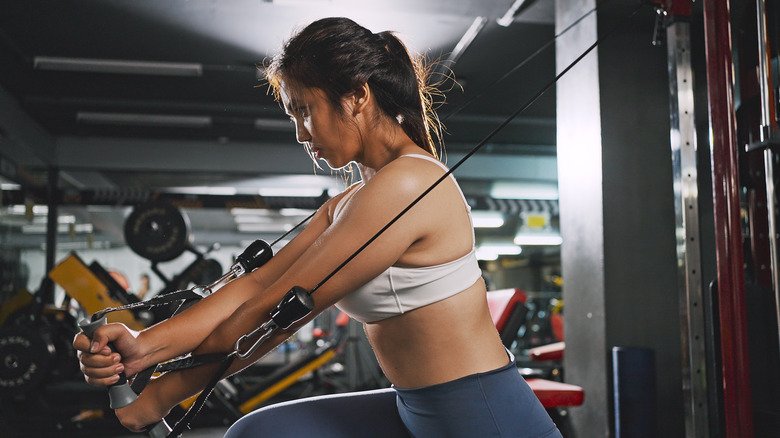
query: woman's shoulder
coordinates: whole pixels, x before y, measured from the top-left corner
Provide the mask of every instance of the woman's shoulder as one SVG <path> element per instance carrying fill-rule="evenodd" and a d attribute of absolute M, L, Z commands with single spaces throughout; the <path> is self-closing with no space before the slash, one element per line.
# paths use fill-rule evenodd
<path fill-rule="evenodd" d="M 331 223 L 342 207 L 346 200 L 354 194 L 355 190 L 358 190 L 365 183 L 361 179 L 360 181 L 356 181 L 350 184 L 340 193 L 332 197 L 326 202 L 327 206 L 326 206 Z"/>
<path fill-rule="evenodd" d="M 370 181 L 372 184 L 376 179 L 383 187 L 389 182 L 393 183 L 393 188 L 397 190 L 412 189 L 418 192 L 420 188 L 425 189 L 433 183 L 447 171 L 446 167 L 439 161 L 431 156 L 419 154 L 406 154 L 395 159 L 383 167 Z"/>
<path fill-rule="evenodd" d="M 390 209 L 395 211 L 411 202 L 438 180 L 447 170 L 441 165 L 434 165 L 435 159 L 412 159 L 406 154 L 391 161 L 373 174 L 365 181 L 352 186 L 333 199 L 335 217 L 340 215 L 341 211 L 351 210 L 353 206 L 357 209 L 384 210 Z"/>

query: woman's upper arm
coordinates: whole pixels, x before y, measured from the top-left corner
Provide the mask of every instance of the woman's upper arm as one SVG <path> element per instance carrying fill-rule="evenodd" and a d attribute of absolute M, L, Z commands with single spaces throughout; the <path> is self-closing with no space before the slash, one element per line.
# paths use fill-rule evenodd
<path fill-rule="evenodd" d="M 260 268 L 253 271 L 250 275 L 262 289 L 266 288 L 276 281 L 305 251 L 327 228 L 330 224 L 329 211 L 334 201 L 338 200 L 339 196 L 332 198 L 320 207 L 310 221 L 299 234 L 294 237 L 289 243 L 282 248 L 264 265 Z"/>

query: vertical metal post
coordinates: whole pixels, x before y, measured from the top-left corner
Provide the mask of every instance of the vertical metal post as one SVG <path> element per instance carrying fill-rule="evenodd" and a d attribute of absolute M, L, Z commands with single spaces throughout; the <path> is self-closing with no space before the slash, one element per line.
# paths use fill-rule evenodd
<path fill-rule="evenodd" d="M 46 290 L 43 299 L 43 303 L 54 303 L 55 299 L 54 292 L 54 285 L 52 281 L 48 279 L 48 274 L 53 268 L 55 263 L 57 234 L 58 230 L 58 192 L 59 170 L 54 167 L 49 167 L 48 171 L 47 200 L 47 218 L 46 241 L 46 272 L 44 286 Z"/>
<path fill-rule="evenodd" d="M 667 25 L 667 39 L 670 103 L 670 133 L 675 203 L 680 314 L 683 395 L 685 406 L 686 437 L 707 438 L 709 433 L 704 311 L 702 292 L 700 250 L 700 240 L 695 126 L 694 119 L 694 98 L 691 65 L 689 23 L 685 21 L 673 21 Z"/>
<path fill-rule="evenodd" d="M 739 174 L 734 96 L 734 65 L 732 57 L 732 48 L 730 0 L 702 0 L 703 5 L 710 123 L 714 219 L 718 285 L 717 289 L 718 317 L 720 331 L 721 383 L 723 391 L 723 425 L 725 438 L 753 437 L 751 390 L 750 386 L 749 363 L 744 280 L 743 238 L 740 227 Z"/>
<path fill-rule="evenodd" d="M 757 31 L 759 70 L 758 68 L 759 77 L 761 112 L 760 142 L 769 142 L 773 131 L 773 105 L 771 77 L 770 49 L 768 39 L 766 24 L 766 0 L 757 0 Z M 778 250 L 776 204 L 773 163 L 774 159 L 774 152 L 768 147 L 763 150 L 767 207 L 768 232 L 770 255 L 770 266 L 772 283 L 775 299 L 775 311 L 778 324 L 778 342 L 780 342 L 780 267 L 778 263 Z"/>

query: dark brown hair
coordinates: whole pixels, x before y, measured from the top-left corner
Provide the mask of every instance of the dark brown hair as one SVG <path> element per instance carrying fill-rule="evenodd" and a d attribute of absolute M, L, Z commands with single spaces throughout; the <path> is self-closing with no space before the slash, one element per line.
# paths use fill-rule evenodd
<path fill-rule="evenodd" d="M 281 53 L 275 56 L 266 68 L 266 76 L 276 98 L 280 99 L 281 80 L 295 85 L 322 89 L 336 110 L 342 112 L 341 98 L 366 83 L 371 88 L 378 106 L 384 114 L 399 121 L 405 133 L 418 145 L 438 158 L 441 145 L 441 128 L 432 106 L 431 89 L 427 84 L 427 72 L 420 57 L 411 55 L 404 44 L 392 32 L 386 31 L 375 34 L 347 18 L 335 17 L 315 21 L 290 38 L 285 44 Z"/>

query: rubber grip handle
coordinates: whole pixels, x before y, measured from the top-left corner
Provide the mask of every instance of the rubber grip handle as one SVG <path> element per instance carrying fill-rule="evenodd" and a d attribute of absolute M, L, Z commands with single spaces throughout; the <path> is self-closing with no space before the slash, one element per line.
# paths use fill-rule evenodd
<path fill-rule="evenodd" d="M 155 425 L 155 426 L 148 430 L 148 433 L 151 438 L 166 438 L 170 434 L 172 430 L 165 420 L 163 419 Z"/>
<path fill-rule="evenodd" d="M 115 409 L 124 407 L 136 400 L 137 396 L 133 390 L 129 386 L 126 375 L 123 372 L 119 374 L 119 380 L 115 383 L 109 386 L 109 390 L 110 408 Z M 107 324 L 107 317 L 103 317 L 96 321 L 92 322 L 85 320 L 79 321 L 79 327 L 91 341 L 98 327 L 102 326 Z M 116 351 L 112 343 L 109 343 L 108 346 L 112 351 Z"/>
<path fill-rule="evenodd" d="M 121 408 L 130 404 L 137 399 L 137 395 L 132 389 L 128 383 L 126 375 L 120 372 L 118 382 L 109 386 L 109 394 L 110 408 L 115 409 Z M 79 322 L 79 327 L 91 341 L 98 327 L 108 324 L 105 316 L 94 322 L 84 319 Z M 153 438 L 165 438 L 170 433 L 171 429 L 164 419 L 149 429 L 149 436 Z M 112 343 L 107 344 L 112 351 L 116 351 Z"/>

